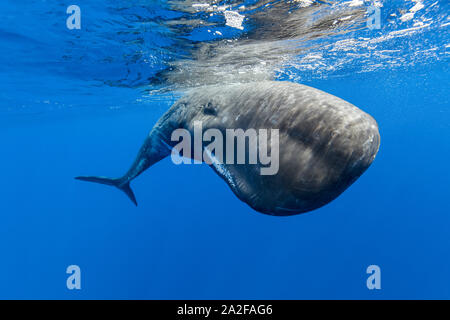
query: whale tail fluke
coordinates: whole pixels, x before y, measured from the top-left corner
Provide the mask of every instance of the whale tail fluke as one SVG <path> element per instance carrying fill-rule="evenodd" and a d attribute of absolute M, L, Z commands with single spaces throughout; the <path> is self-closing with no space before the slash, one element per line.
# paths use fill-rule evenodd
<path fill-rule="evenodd" d="M 123 179 L 119 178 L 95 177 L 97 176 L 78 176 L 80 177 L 75 177 L 75 179 L 83 181 L 93 182 L 108 185 L 114 186 L 123 191 L 130 199 L 137 207 L 137 202 L 134 194 L 130 186 L 130 181 L 128 181 L 124 182 Z"/>

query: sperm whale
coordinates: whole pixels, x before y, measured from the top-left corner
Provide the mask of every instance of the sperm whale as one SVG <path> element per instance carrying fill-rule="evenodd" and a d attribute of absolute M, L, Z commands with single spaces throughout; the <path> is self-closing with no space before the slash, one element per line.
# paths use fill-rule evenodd
<path fill-rule="evenodd" d="M 236 196 L 258 212 L 279 216 L 292 215 L 307 212 L 321 207 L 337 197 L 362 175 L 374 160 L 380 146 L 380 137 L 376 121 L 369 115 L 350 103 L 320 90 L 296 83 L 277 81 L 263 81 L 251 83 L 206 86 L 193 89 L 175 103 L 156 123 L 145 140 L 135 160 L 129 169 L 122 177 L 112 178 L 93 176 L 80 176 L 75 179 L 114 186 L 123 191 L 137 205 L 135 196 L 130 186 L 130 182 L 158 161 L 170 155 L 177 146 L 177 142 L 172 139 L 173 132 L 182 129 L 194 134 L 195 124 L 200 122 L 205 130 L 212 129 L 225 134 L 230 129 L 254 130 L 265 129 L 277 130 L 278 139 L 276 148 L 259 143 L 255 146 L 258 152 L 263 147 L 273 156 L 277 150 L 278 169 L 275 174 L 263 175 L 260 170 L 264 165 L 260 163 L 212 162 L 208 163 L 220 177 L 224 179 Z M 202 143 L 202 148 L 206 150 L 206 144 Z"/>

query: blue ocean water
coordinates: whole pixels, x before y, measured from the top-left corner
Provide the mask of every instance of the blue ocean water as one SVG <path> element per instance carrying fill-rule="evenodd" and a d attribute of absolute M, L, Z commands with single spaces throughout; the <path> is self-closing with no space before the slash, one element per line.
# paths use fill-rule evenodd
<path fill-rule="evenodd" d="M 378 1 L 371 4 L 380 9 L 380 28 L 370 29 L 346 11 L 369 5 L 360 1 L 327 3 L 311 1 L 275 1 L 258 6 L 258 1 L 148 1 L 76 0 L 81 10 L 81 29 L 68 29 L 66 8 L 73 3 L 37 0 L 21 1 L 4 0 L 0 4 L 0 81 L 3 87 L 0 96 L 1 169 L 0 192 L 0 298 L 107 299 L 450 299 L 450 251 L 449 160 L 450 156 L 449 51 L 449 5 L 447 1 Z M 122 193 L 107 186 L 77 182 L 74 177 L 83 174 L 121 176 L 128 168 L 151 127 L 187 87 L 212 81 L 227 82 L 218 72 L 231 65 L 241 75 L 243 66 L 229 57 L 222 59 L 219 51 L 230 42 L 227 52 L 236 53 L 249 48 L 241 43 L 253 45 L 258 66 L 270 64 L 273 53 L 284 63 L 271 68 L 275 79 L 302 83 L 326 91 L 350 102 L 372 115 L 380 125 L 381 147 L 373 164 L 352 186 L 333 202 L 313 212 L 289 217 L 276 217 L 259 214 L 235 197 L 227 185 L 206 165 L 174 165 L 169 157 L 153 166 L 132 183 L 140 206 L 134 207 Z M 278 6 L 305 12 L 295 23 L 302 31 L 287 35 L 265 25 L 265 11 Z M 292 54 L 263 50 L 274 41 L 288 41 L 303 39 Z M 66 286 L 68 265 L 78 265 L 81 270 L 81 290 L 69 290 Z M 366 285 L 368 265 L 381 267 L 381 290 L 369 290 Z M 330 26 L 318 36 L 308 22 L 331 14 Z M 235 11 L 246 17 L 241 28 L 224 19 L 224 11 Z M 247 63 L 255 77 L 265 77 L 267 73 Z M 202 58 L 199 53 L 209 45 L 215 53 Z M 339 21 L 351 21 L 339 30 Z"/>

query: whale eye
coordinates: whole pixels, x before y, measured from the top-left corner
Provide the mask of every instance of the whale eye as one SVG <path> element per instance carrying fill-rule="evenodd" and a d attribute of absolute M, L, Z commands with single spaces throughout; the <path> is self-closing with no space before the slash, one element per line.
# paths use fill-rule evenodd
<path fill-rule="evenodd" d="M 217 115 L 217 111 L 215 107 L 209 102 L 203 107 L 203 113 L 207 115 Z"/>

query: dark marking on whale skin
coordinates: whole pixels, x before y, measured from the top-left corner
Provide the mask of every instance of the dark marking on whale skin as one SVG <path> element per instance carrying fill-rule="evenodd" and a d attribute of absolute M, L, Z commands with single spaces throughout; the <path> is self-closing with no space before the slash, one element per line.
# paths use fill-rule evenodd
<path fill-rule="evenodd" d="M 203 112 L 206 116 L 207 115 L 217 116 L 217 112 L 218 112 L 216 108 L 212 105 L 213 104 L 209 102 L 204 106 L 203 111 Z"/>
<path fill-rule="evenodd" d="M 274 175 L 260 175 L 261 164 L 231 164 L 211 165 L 217 174 L 223 178 L 237 197 L 259 212 L 278 216 L 304 213 L 318 208 L 332 201 L 353 183 L 370 165 L 374 159 L 379 148 L 380 138 L 376 121 L 369 115 L 348 102 L 320 90 L 303 85 L 287 82 L 264 81 L 254 83 L 219 86 L 207 86 L 193 89 L 175 103 L 158 121 L 145 141 L 135 161 L 129 170 L 122 178 L 114 179 L 91 177 L 80 177 L 76 179 L 114 185 L 126 192 L 131 199 L 135 199 L 129 186 L 129 182 L 152 165 L 170 154 L 171 150 L 178 142 L 169 141 L 173 130 L 181 128 L 189 130 L 193 134 L 193 121 L 202 121 L 203 131 L 211 128 L 218 129 L 225 135 L 225 129 L 279 129 L 279 171 Z"/>

